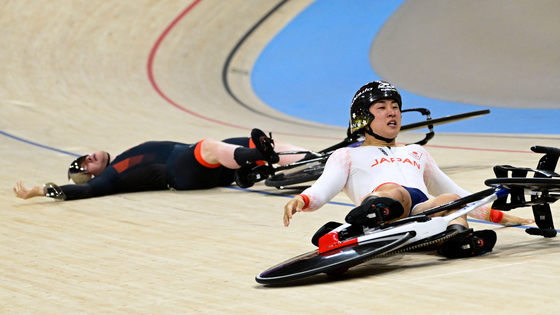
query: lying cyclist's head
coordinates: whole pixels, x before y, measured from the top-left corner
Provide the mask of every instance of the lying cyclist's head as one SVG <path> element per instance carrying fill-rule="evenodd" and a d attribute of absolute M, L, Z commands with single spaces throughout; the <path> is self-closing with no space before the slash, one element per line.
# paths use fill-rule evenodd
<path fill-rule="evenodd" d="M 72 162 L 69 167 L 68 174 L 68 179 L 72 181 L 77 184 L 81 184 L 85 183 L 91 179 L 91 178 L 100 174 L 106 169 L 110 162 L 110 154 L 104 151 L 99 151 L 94 153 L 87 155 L 82 156 Z"/>

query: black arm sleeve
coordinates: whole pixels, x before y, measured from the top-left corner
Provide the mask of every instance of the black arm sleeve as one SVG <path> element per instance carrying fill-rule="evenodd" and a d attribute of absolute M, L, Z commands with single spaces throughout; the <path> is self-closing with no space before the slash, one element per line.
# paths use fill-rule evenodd
<path fill-rule="evenodd" d="M 96 177 L 84 184 L 76 184 L 59 186 L 66 196 L 66 200 L 72 200 L 89 198 L 102 196 L 119 193 L 120 192 L 119 185 L 120 181 L 116 172 L 111 168 L 102 173 L 99 177 Z"/>
<path fill-rule="evenodd" d="M 168 189 L 166 164 L 177 144 L 186 145 L 168 141 L 150 141 L 139 145 L 128 150 L 119 155 L 102 173 L 88 181 L 87 183 L 78 185 L 65 185 L 60 187 L 66 196 L 66 200 L 71 200 L 89 198 L 121 193 L 128 192 Z"/>

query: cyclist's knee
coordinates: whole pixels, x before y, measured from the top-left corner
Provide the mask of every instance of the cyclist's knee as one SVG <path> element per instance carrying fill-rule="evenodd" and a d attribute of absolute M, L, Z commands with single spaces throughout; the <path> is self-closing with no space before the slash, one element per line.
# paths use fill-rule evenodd
<path fill-rule="evenodd" d="M 437 206 L 452 202 L 460 198 L 460 196 L 456 194 L 452 193 L 446 193 L 436 197 L 436 201 L 435 205 Z M 441 215 L 448 215 L 458 210 L 460 208 L 456 208 L 456 209 L 447 210 L 442 212 Z"/>
<path fill-rule="evenodd" d="M 458 195 L 453 193 L 446 193 L 436 197 L 436 204 L 439 205 L 440 205 L 454 201 L 460 198 L 462 198 Z"/>
<path fill-rule="evenodd" d="M 396 200 L 400 202 L 403 206 L 406 211 L 410 211 L 411 205 L 411 197 L 409 193 L 405 188 L 400 185 L 396 184 L 385 184 L 377 188 L 377 190 L 367 196 L 389 197 Z"/>
<path fill-rule="evenodd" d="M 217 159 L 218 153 L 217 155 L 218 147 L 220 141 L 217 140 L 212 138 L 205 138 L 200 145 L 200 152 L 204 160 L 208 162 L 208 161 L 212 161 Z"/>

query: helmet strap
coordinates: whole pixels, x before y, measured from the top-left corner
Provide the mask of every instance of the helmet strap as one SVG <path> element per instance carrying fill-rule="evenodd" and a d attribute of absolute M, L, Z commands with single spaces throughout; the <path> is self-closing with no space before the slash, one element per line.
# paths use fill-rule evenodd
<path fill-rule="evenodd" d="M 372 128 L 364 128 L 367 133 L 375 138 L 379 140 L 384 141 L 387 143 L 390 143 L 394 141 L 395 139 L 396 138 L 389 139 L 376 134 L 370 129 Z"/>

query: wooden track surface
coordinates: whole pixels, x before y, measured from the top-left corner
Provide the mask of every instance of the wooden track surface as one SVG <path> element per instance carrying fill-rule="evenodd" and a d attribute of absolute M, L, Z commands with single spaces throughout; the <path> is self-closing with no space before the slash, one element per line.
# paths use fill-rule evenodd
<path fill-rule="evenodd" d="M 556 284 L 560 283 L 560 254 L 558 238 L 548 239 L 527 235 L 522 229 L 474 222 L 472 227 L 495 229 L 499 237 L 494 253 L 473 259 L 445 260 L 432 252 L 404 254 L 367 263 L 352 270 L 338 281 L 321 276 L 289 286 L 267 287 L 256 284 L 254 276 L 268 267 L 313 248 L 309 240 L 316 229 L 329 220 L 340 221 L 351 207 L 331 203 L 316 213 L 297 214 L 289 228 L 282 225 L 282 208 L 292 194 L 257 184 L 253 189 L 219 188 L 202 191 L 132 193 L 78 201 L 58 202 L 45 198 L 23 200 L 15 198 L 11 189 L 21 179 L 28 187 L 49 182 L 66 183 L 66 168 L 75 155 L 104 149 L 115 154 L 147 140 L 172 140 L 192 143 L 206 137 L 223 138 L 248 135 L 251 128 L 259 127 L 282 139 L 317 151 L 333 144 L 344 136 L 345 129 L 300 121 L 267 108 L 250 89 L 249 72 L 258 53 L 279 30 L 312 1 L 289 1 L 262 23 L 244 42 L 240 40 L 280 1 L 239 0 L 169 1 L 19 1 L 4 2 L 0 17 L 3 32 L 0 84 L 0 158 L 3 165 L 0 196 L 0 314 L 319 314 L 332 313 L 489 314 L 552 313 L 558 309 Z M 558 136 L 525 135 L 521 136 L 437 134 L 428 148 L 442 169 L 461 186 L 472 191 L 484 189 L 483 180 L 493 177 L 492 168 L 496 163 L 535 168 L 539 155 L 528 152 L 531 145 L 559 146 Z M 531 217 L 529 209 L 518 209 L 513 213 Z M 411 141 L 415 135 L 403 134 L 399 141 Z M 334 201 L 350 202 L 341 194 Z"/>

